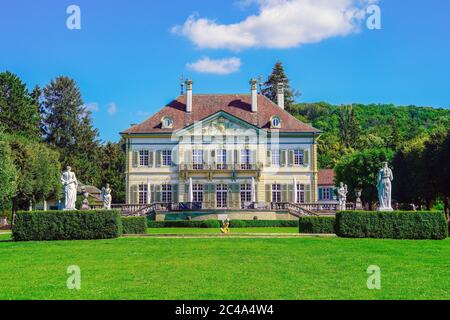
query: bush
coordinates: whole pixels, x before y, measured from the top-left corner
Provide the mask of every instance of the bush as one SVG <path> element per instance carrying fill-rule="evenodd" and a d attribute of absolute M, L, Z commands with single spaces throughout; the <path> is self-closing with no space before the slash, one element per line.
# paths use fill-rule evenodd
<path fill-rule="evenodd" d="M 193 221 L 157 221 L 149 220 L 148 223 L 148 227 L 151 228 L 218 228 L 221 226 L 221 222 L 217 220 Z"/>
<path fill-rule="evenodd" d="M 299 217 L 299 233 L 322 234 L 332 234 L 336 233 L 335 228 L 335 221 L 336 221 L 335 217 Z"/>
<path fill-rule="evenodd" d="M 298 227 L 298 221 L 296 220 L 231 220 L 230 224 L 230 228 L 240 228 L 269 227 Z"/>
<path fill-rule="evenodd" d="M 145 217 L 122 217 L 123 231 L 124 234 L 146 234 L 147 232 L 147 218 Z"/>
<path fill-rule="evenodd" d="M 12 232 L 13 241 L 35 241 L 58 240 L 79 240 L 116 238 L 120 236 L 122 232 L 122 223 L 119 211 L 115 210 L 100 210 L 96 211 L 25 211 L 17 213 Z"/>
<path fill-rule="evenodd" d="M 336 216 L 336 232 L 338 236 L 352 238 L 380 238 L 403 239 L 443 239 L 447 237 L 447 223 L 443 212 L 419 212 L 407 211 L 385 212 L 347 211 L 343 212 L 338 212 Z"/>

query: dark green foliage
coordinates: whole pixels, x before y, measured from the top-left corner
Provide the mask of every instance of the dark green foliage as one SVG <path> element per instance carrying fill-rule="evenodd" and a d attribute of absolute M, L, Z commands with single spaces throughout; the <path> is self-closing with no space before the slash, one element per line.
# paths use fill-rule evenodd
<path fill-rule="evenodd" d="M 278 83 L 284 83 L 284 91 L 285 109 L 289 110 L 292 105 L 294 104 L 294 100 L 295 96 L 300 95 L 290 87 L 289 80 L 285 72 L 283 65 L 280 61 L 277 61 L 275 65 L 272 70 L 272 72 L 269 76 L 267 80 L 264 84 L 264 87 L 261 93 L 268 98 L 276 104 L 277 104 L 277 87 Z"/>
<path fill-rule="evenodd" d="M 101 179 L 100 186 L 105 186 L 108 182 L 112 191 L 111 193 L 114 203 L 125 203 L 125 170 L 125 152 L 123 146 L 124 142 L 123 137 L 119 143 L 109 142 L 102 146 L 101 146 L 99 163 L 100 165 L 100 175 Z"/>
<path fill-rule="evenodd" d="M 300 217 L 299 222 L 299 233 L 322 234 L 335 234 L 335 221 L 336 221 L 335 217 Z"/>
<path fill-rule="evenodd" d="M 336 216 L 336 234 L 341 237 L 352 238 L 378 238 L 401 239 L 445 239 L 448 233 L 447 224 L 444 213 L 440 212 L 421 211 L 421 212 L 406 211 L 384 212 L 352 211 L 347 211 L 343 212 L 338 212 Z"/>
<path fill-rule="evenodd" d="M 276 227 L 298 227 L 298 221 L 296 220 L 231 220 L 230 224 L 230 228 L 242 228 L 265 227 L 269 228 Z"/>
<path fill-rule="evenodd" d="M 11 149 L 8 143 L 2 140 L 2 135 L 0 132 L 0 216 L 2 216 L 5 209 L 10 206 L 11 200 L 14 195 L 15 195 L 17 187 L 17 171 L 14 165 L 11 155 Z"/>
<path fill-rule="evenodd" d="M 147 217 L 122 217 L 123 233 L 124 234 L 146 234 L 147 230 Z"/>
<path fill-rule="evenodd" d="M 148 227 L 151 228 L 220 228 L 221 224 L 221 222 L 216 220 L 190 221 L 157 221 L 149 220 L 148 223 Z"/>
<path fill-rule="evenodd" d="M 96 211 L 23 211 L 17 213 L 13 230 L 13 241 L 36 241 L 59 240 L 78 240 L 101 239 L 115 238 L 120 236 L 122 232 L 122 223 L 119 211 L 115 210 L 100 210 Z"/>

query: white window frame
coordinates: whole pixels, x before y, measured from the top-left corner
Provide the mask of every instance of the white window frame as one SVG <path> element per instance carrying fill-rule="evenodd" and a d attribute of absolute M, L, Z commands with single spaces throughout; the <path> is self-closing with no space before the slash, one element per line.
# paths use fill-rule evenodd
<path fill-rule="evenodd" d="M 217 184 L 216 187 L 216 204 L 217 208 L 227 208 L 228 204 L 227 205 L 228 199 L 228 186 L 225 184 Z"/>
<path fill-rule="evenodd" d="M 327 187 L 323 188 L 322 189 L 322 200 L 332 200 L 331 195 L 331 188 Z"/>
<path fill-rule="evenodd" d="M 219 149 L 217 150 L 216 151 L 216 161 L 217 169 L 221 170 L 226 169 L 227 163 L 227 150 L 225 149 Z"/>
<path fill-rule="evenodd" d="M 196 149 L 192 150 L 192 161 L 193 169 L 196 170 L 203 170 L 204 166 L 203 152 L 204 151 L 199 149 Z"/>
<path fill-rule="evenodd" d="M 148 185 L 146 184 L 142 184 L 138 185 L 138 200 L 139 204 L 147 204 L 148 202 Z"/>
<path fill-rule="evenodd" d="M 306 186 L 303 184 L 297 184 L 297 203 L 306 203 Z"/>
<path fill-rule="evenodd" d="M 170 150 L 163 150 L 161 151 L 162 155 L 162 166 L 169 167 L 172 165 L 172 151 Z"/>
<path fill-rule="evenodd" d="M 173 188 L 171 184 L 163 184 L 161 190 L 161 197 L 162 203 L 172 203 L 172 190 Z"/>
<path fill-rule="evenodd" d="M 251 184 L 241 184 L 240 187 L 240 194 L 241 204 L 248 203 L 252 202 L 252 195 L 251 188 Z"/>
<path fill-rule="evenodd" d="M 252 169 L 251 168 L 251 160 L 252 162 L 251 155 L 252 153 L 250 149 L 245 149 L 241 150 L 241 156 L 240 160 L 241 164 L 241 169 L 246 170 Z"/>
<path fill-rule="evenodd" d="M 139 150 L 139 166 L 142 167 L 148 167 L 149 165 L 149 154 L 150 154 L 149 150 Z"/>
<path fill-rule="evenodd" d="M 304 151 L 302 150 L 297 150 L 299 149 L 295 150 L 294 151 L 294 165 L 299 166 L 304 165 L 304 159 L 305 161 L 304 155 Z"/>
<path fill-rule="evenodd" d="M 271 195 L 272 203 L 281 203 L 282 201 L 282 195 L 281 184 L 272 184 L 271 187 Z"/>
<path fill-rule="evenodd" d="M 193 184 L 193 202 L 199 203 L 203 203 L 204 195 L 204 186 L 201 184 Z"/>
<path fill-rule="evenodd" d="M 272 166 L 274 166 L 279 167 L 280 165 L 281 158 L 280 157 L 280 151 L 279 149 L 277 150 L 272 150 L 272 157 L 271 162 L 272 160 Z"/>

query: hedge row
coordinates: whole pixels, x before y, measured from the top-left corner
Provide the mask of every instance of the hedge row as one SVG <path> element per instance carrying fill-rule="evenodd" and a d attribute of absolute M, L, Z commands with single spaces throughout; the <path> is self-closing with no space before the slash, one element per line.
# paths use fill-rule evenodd
<path fill-rule="evenodd" d="M 217 220 L 189 221 L 157 221 L 149 220 L 148 223 L 148 227 L 151 228 L 220 228 L 221 224 L 221 222 Z"/>
<path fill-rule="evenodd" d="M 350 238 L 380 238 L 403 239 L 443 239 L 447 237 L 448 231 L 447 223 L 443 212 L 430 212 L 426 211 L 420 212 L 403 211 L 387 212 L 348 211 L 347 211 L 343 212 L 338 212 L 336 216 L 336 232 L 338 236 Z"/>
<path fill-rule="evenodd" d="M 116 238 L 122 234 L 122 223 L 119 211 L 115 210 L 99 210 L 95 211 L 28 211 L 18 212 L 16 216 L 15 223 L 12 230 L 12 236 L 14 241 L 34 241 L 57 240 L 79 240 Z"/>
<path fill-rule="evenodd" d="M 336 221 L 335 217 L 325 217 L 321 216 L 315 217 L 306 217 L 299 217 L 299 233 L 322 234 L 332 234 L 336 233 L 335 229 L 335 225 Z"/>
<path fill-rule="evenodd" d="M 233 228 L 243 228 L 264 227 L 298 227 L 298 220 L 231 220 L 230 223 L 230 227 Z"/>
<path fill-rule="evenodd" d="M 145 217 L 122 217 L 123 230 L 123 234 L 146 234 L 147 232 L 147 218 Z"/>

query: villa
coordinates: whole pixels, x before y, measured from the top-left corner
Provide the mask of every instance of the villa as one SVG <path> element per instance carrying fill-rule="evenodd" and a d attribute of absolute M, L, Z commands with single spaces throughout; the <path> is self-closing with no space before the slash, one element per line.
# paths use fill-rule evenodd
<path fill-rule="evenodd" d="M 135 125 L 120 134 L 126 139 L 126 204 L 194 204 L 199 209 L 228 209 L 267 208 L 279 203 L 315 203 L 319 200 L 317 156 L 317 140 L 321 132 L 313 127 L 298 120 L 284 110 L 284 89 L 282 84 L 278 85 L 278 100 L 277 105 L 257 91 L 257 80 L 251 80 L 250 94 L 193 94 L 193 82 L 189 79 L 186 83 L 186 91 L 141 124 Z"/>

